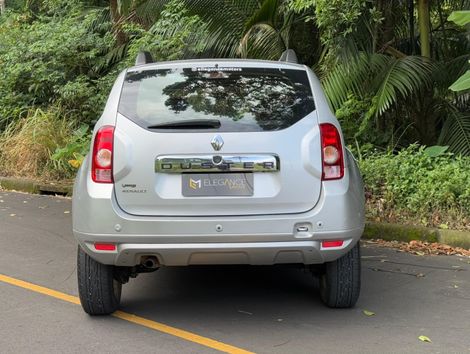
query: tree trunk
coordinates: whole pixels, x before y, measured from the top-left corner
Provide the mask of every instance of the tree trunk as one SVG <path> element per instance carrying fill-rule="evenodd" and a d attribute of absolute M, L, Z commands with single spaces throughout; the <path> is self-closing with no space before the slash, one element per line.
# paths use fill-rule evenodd
<path fill-rule="evenodd" d="M 431 57 L 430 34 L 430 9 L 429 0 L 418 0 L 418 19 L 420 35 L 421 55 L 429 58 Z"/>
<path fill-rule="evenodd" d="M 418 114 L 418 120 L 417 125 L 421 135 L 421 143 L 429 146 L 435 143 L 436 139 L 436 124 L 435 117 L 432 111 L 428 111 L 429 107 L 428 102 L 426 102 L 426 97 L 432 97 L 433 93 L 432 89 L 428 89 L 428 91 L 423 92 L 423 99 L 420 111 Z M 417 0 L 418 20 L 420 41 L 421 55 L 424 57 L 431 58 L 431 41 L 430 18 L 430 0 Z"/>
<path fill-rule="evenodd" d="M 415 27 L 414 20 L 414 0 L 408 0 L 408 5 L 409 25 L 409 31 L 410 51 L 411 55 L 415 55 L 416 52 L 415 47 L 415 30 L 414 25 Z"/>
<path fill-rule="evenodd" d="M 121 18 L 118 7 L 118 0 L 110 0 L 110 10 L 112 22 L 113 24 L 113 28 L 116 39 L 118 45 L 123 45 L 127 40 L 125 33 L 122 30 L 120 22 Z"/>
<path fill-rule="evenodd" d="M 381 47 L 385 45 L 393 45 L 392 41 L 394 40 L 394 29 L 396 25 L 394 15 L 394 11 L 398 10 L 394 6 L 393 1 L 380 1 L 378 6 L 383 15 L 384 19 L 382 23 L 382 31 L 379 46 Z"/>
<path fill-rule="evenodd" d="M 0 14 L 3 14 L 5 12 L 6 8 L 6 0 L 0 0 Z"/>
<path fill-rule="evenodd" d="M 446 57 L 448 57 L 450 52 L 450 48 L 446 29 L 445 27 L 446 21 L 443 14 L 442 5 L 440 1 L 437 2 L 437 3 L 441 29 L 443 37 L 444 45 L 444 53 Z"/>

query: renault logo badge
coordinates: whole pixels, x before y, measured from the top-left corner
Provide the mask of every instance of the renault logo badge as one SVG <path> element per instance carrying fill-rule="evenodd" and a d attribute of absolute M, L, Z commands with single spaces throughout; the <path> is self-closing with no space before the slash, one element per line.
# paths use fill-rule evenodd
<path fill-rule="evenodd" d="M 215 151 L 220 151 L 224 144 L 224 142 L 221 136 L 220 135 L 217 135 L 212 139 L 211 144 L 212 146 Z"/>

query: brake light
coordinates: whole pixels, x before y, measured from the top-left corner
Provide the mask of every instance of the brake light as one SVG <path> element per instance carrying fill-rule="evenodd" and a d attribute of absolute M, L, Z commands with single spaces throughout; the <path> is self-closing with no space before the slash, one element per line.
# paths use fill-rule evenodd
<path fill-rule="evenodd" d="M 113 183 L 112 166 L 113 168 L 113 150 L 114 126 L 102 126 L 96 134 L 93 146 L 92 165 L 92 181 L 99 183 Z"/>
<path fill-rule="evenodd" d="M 344 169 L 343 152 L 340 134 L 337 128 L 333 124 L 325 123 L 320 125 L 322 153 L 322 165 L 323 171 L 322 176 L 322 180 L 330 180 L 341 179 L 344 175 Z"/>

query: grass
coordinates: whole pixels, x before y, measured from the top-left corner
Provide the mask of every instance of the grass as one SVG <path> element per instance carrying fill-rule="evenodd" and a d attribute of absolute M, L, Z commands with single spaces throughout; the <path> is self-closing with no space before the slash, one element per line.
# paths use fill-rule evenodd
<path fill-rule="evenodd" d="M 70 171 L 63 167 L 57 168 L 57 164 L 51 158 L 55 151 L 60 148 L 67 145 L 76 128 L 76 123 L 67 120 L 67 117 L 61 114 L 60 110 L 51 109 L 46 112 L 40 109 L 30 110 L 25 117 L 10 124 L 0 136 L 0 167 L 3 175 L 8 176 L 39 179 L 40 180 L 56 180 L 70 178 Z"/>

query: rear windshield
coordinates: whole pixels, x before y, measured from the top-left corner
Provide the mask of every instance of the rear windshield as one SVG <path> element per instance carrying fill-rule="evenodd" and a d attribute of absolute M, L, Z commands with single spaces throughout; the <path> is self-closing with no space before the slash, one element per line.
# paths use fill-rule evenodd
<path fill-rule="evenodd" d="M 220 121 L 220 127 L 212 130 L 223 131 L 272 131 L 284 129 L 296 123 L 315 109 L 313 97 L 306 72 L 302 70 L 279 69 L 239 68 L 234 67 L 222 68 L 182 68 L 138 71 L 127 73 L 122 92 L 119 107 L 120 113 L 145 128 L 159 124 L 204 119 Z"/>

